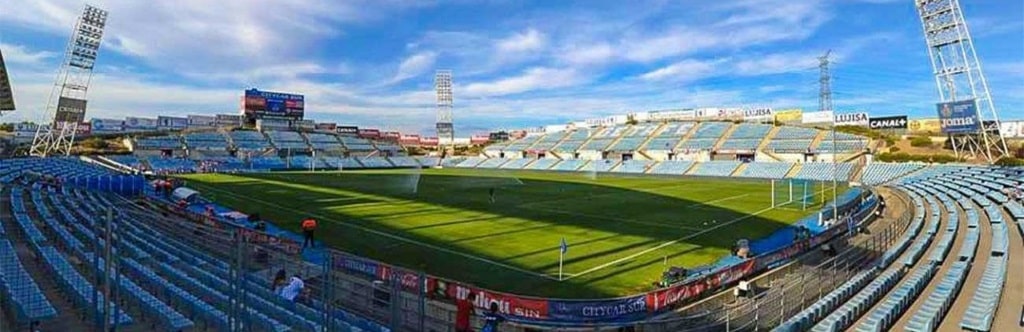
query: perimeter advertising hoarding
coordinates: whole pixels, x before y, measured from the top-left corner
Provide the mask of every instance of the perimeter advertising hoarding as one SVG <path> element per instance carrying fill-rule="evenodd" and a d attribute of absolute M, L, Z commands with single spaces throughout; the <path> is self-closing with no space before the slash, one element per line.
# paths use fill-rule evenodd
<path fill-rule="evenodd" d="M 336 130 L 338 134 L 345 136 L 357 136 L 359 132 L 359 128 L 355 126 L 338 126 Z"/>
<path fill-rule="evenodd" d="M 0 53 L 0 111 L 11 111 L 15 110 L 13 95 L 3 57 L 1 50 Z"/>
<path fill-rule="evenodd" d="M 471 292 L 477 295 L 476 299 L 472 304 L 480 310 L 489 310 L 491 303 L 496 303 L 500 313 L 514 319 L 525 320 L 544 320 L 548 318 L 549 301 L 545 299 L 529 298 L 482 289 L 437 278 L 428 278 L 427 283 L 428 293 L 430 297 L 447 299 L 451 301 L 465 300 Z"/>
<path fill-rule="evenodd" d="M 216 114 L 216 125 L 223 127 L 232 127 L 241 125 L 242 119 L 241 115 L 223 114 Z"/>
<path fill-rule="evenodd" d="M 124 123 L 124 127 L 126 131 L 148 131 L 157 129 L 157 120 L 152 118 L 126 117 Z"/>
<path fill-rule="evenodd" d="M 937 110 L 940 122 L 941 132 L 945 134 L 966 134 L 977 133 L 980 129 L 980 124 L 977 113 L 977 105 L 975 99 L 961 101 L 941 103 L 937 104 Z"/>
<path fill-rule="evenodd" d="M 419 145 L 420 143 L 420 136 L 418 135 L 403 135 L 400 139 L 401 144 L 406 145 Z"/>
<path fill-rule="evenodd" d="M 314 130 L 316 126 L 315 122 L 312 120 L 297 120 L 292 122 L 292 126 L 294 129 L 309 130 Z"/>
<path fill-rule="evenodd" d="M 840 126 L 863 126 L 865 127 L 869 125 L 869 115 L 865 112 L 856 112 L 858 113 L 853 113 L 835 114 L 835 125 Z"/>
<path fill-rule="evenodd" d="M 871 117 L 869 121 L 869 125 L 871 129 L 908 129 L 908 116 L 889 116 L 887 117 Z"/>
<path fill-rule="evenodd" d="M 108 119 L 94 118 L 90 120 L 92 132 L 97 133 L 109 133 L 120 132 L 124 131 L 124 120 L 118 119 Z"/>
<path fill-rule="evenodd" d="M 746 120 L 760 120 L 771 119 L 773 116 L 773 110 L 770 108 L 756 108 L 752 109 L 747 109 L 743 111 L 743 118 Z"/>
<path fill-rule="evenodd" d="M 293 119 L 302 119 L 304 115 L 304 96 L 295 94 L 265 91 L 261 91 L 257 89 L 250 89 L 244 91 L 243 102 L 243 111 L 246 116 L 250 118 L 261 118 L 264 116 L 283 117 Z"/>
<path fill-rule="evenodd" d="M 66 97 L 59 97 L 56 114 L 55 122 L 74 122 L 76 123 L 83 122 L 86 109 L 87 101 L 83 99 L 70 98 Z"/>
<path fill-rule="evenodd" d="M 92 131 L 91 129 L 92 129 L 91 123 L 87 122 L 81 122 L 83 123 L 79 123 L 76 127 L 76 136 L 86 136 L 91 135 Z"/>
<path fill-rule="evenodd" d="M 362 138 L 369 138 L 373 139 L 378 138 L 382 135 L 378 129 L 359 129 L 358 132 L 358 136 Z"/>
<path fill-rule="evenodd" d="M 179 130 L 187 128 L 189 123 L 188 118 L 173 117 L 165 116 L 157 116 L 157 122 L 158 128 L 162 130 Z"/>
<path fill-rule="evenodd" d="M 430 146 L 435 146 L 439 144 L 439 139 L 436 137 L 424 137 L 420 139 L 420 143 L 421 145 Z"/>
<path fill-rule="evenodd" d="M 1004 137 L 1009 138 L 1024 138 L 1024 121 L 1004 121 L 1000 123 L 1000 132 Z"/>
<path fill-rule="evenodd" d="M 822 111 L 820 112 L 809 112 L 803 113 L 802 118 L 802 123 L 806 124 L 827 123 L 832 123 L 834 120 L 834 113 L 831 111 Z"/>
<path fill-rule="evenodd" d="M 648 315 L 647 300 L 646 294 L 631 297 L 611 300 L 579 301 L 551 300 L 547 303 L 548 315 L 553 320 L 568 322 L 578 322 L 583 323 L 597 321 L 607 322 L 612 321 L 634 321 L 642 319 Z"/>
<path fill-rule="evenodd" d="M 315 129 L 319 131 L 326 131 L 333 132 L 337 130 L 337 124 L 335 123 L 318 123 L 315 125 Z"/>
<path fill-rule="evenodd" d="M 490 136 L 488 135 L 472 135 L 470 139 L 470 143 L 473 144 L 484 144 L 490 141 Z"/>
<path fill-rule="evenodd" d="M 784 123 L 790 123 L 801 122 L 802 120 L 803 111 L 800 109 L 788 109 L 784 110 L 776 111 L 774 115 L 776 121 Z"/>
<path fill-rule="evenodd" d="M 929 132 L 933 134 L 941 132 L 941 123 L 939 119 L 935 118 L 931 118 L 929 119 L 917 119 L 908 121 L 908 128 L 910 132 L 915 133 L 929 133 Z"/>
<path fill-rule="evenodd" d="M 286 130 L 290 129 L 290 124 L 287 120 L 269 119 L 257 119 L 255 125 L 258 131 Z"/>
<path fill-rule="evenodd" d="M 383 132 L 381 136 L 383 138 L 389 140 L 397 140 L 401 137 L 401 133 L 399 132 L 394 131 L 391 131 L 387 132 Z"/>
<path fill-rule="evenodd" d="M 216 126 L 216 117 L 212 116 L 196 115 L 188 115 L 188 128 L 197 128 L 199 129 L 212 128 Z"/>
<path fill-rule="evenodd" d="M 655 111 L 648 112 L 648 121 L 667 121 L 690 120 L 694 119 L 696 115 L 696 111 L 692 110 L 661 110 Z"/>

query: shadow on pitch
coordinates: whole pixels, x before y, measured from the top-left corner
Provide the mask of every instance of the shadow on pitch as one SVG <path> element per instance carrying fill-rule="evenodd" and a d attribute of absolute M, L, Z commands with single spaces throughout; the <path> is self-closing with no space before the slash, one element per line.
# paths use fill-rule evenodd
<path fill-rule="evenodd" d="M 464 252 L 489 260 L 507 263 L 525 257 L 557 251 L 560 234 L 550 233 L 543 243 L 529 243 L 528 233 L 558 226 L 571 226 L 583 230 L 578 236 L 586 239 L 587 230 L 618 235 L 572 241 L 573 234 L 563 235 L 570 240 L 571 250 L 596 244 L 601 249 L 578 256 L 572 255 L 565 260 L 566 265 L 592 263 L 582 269 L 603 264 L 602 257 L 625 251 L 636 252 L 670 241 L 676 241 L 707 228 L 708 219 L 723 222 L 746 216 L 748 212 L 715 206 L 700 205 L 700 209 L 691 208 L 702 202 L 659 193 L 597 183 L 576 174 L 532 176 L 511 179 L 498 172 L 493 177 L 482 174 L 470 176 L 427 173 L 419 174 L 370 174 L 351 172 L 340 176 L 336 174 L 239 174 L 250 181 L 207 184 L 238 194 L 286 206 L 294 210 L 314 212 L 336 221 L 374 229 L 418 242 Z M 461 256 L 429 248 L 404 245 L 386 251 L 387 242 L 374 244 L 379 236 L 352 227 L 332 227 L 330 223 L 321 223 L 320 237 L 326 242 L 357 254 L 492 289 L 527 295 L 597 298 L 622 295 L 597 287 L 595 283 L 659 263 L 664 257 L 638 256 L 581 278 L 562 283 L 496 265 L 473 261 Z M 754 215 L 737 223 L 758 225 L 746 234 L 728 231 L 736 228 L 726 227 L 681 241 L 679 244 L 693 246 L 671 255 L 681 257 L 701 248 L 729 249 L 740 237 L 758 238 L 786 225 L 782 222 Z M 524 225 L 536 222 L 547 224 L 510 231 L 487 233 L 487 227 L 501 221 L 486 217 L 472 217 L 458 221 L 440 214 L 445 209 L 404 211 L 406 200 L 475 213 L 528 220 Z M 629 219 L 642 219 L 645 213 L 656 210 L 659 217 L 678 215 L 677 219 L 657 222 L 679 222 L 680 228 L 674 231 L 663 227 L 563 215 L 519 207 L 524 204 L 535 204 L 581 214 L 609 215 Z M 258 212 L 283 227 L 297 232 L 301 215 L 253 201 L 253 205 L 236 207 L 247 212 Z M 467 241 L 478 247 L 483 239 L 505 246 L 519 247 L 513 240 L 532 248 L 502 255 L 480 252 L 466 246 Z M 392 219 L 414 217 L 431 218 L 440 218 L 436 224 L 405 227 L 374 222 L 373 217 Z M 697 188 L 708 181 L 677 178 L 644 178 L 644 184 L 659 185 L 653 181 L 665 181 L 664 186 L 679 185 L 684 191 L 691 182 Z M 296 201 L 264 194 L 276 190 L 300 191 L 295 185 L 309 186 L 301 195 L 307 201 Z M 344 207 L 360 205 L 373 206 L 372 216 L 348 214 Z M 518 267 L 534 271 L 545 271 L 557 266 L 557 260 L 547 265 Z M 461 235 L 453 239 L 440 240 L 431 236 L 435 231 Z M 613 241 L 620 236 L 640 237 L 646 240 L 623 243 Z M 738 180 L 720 180 L 725 183 L 748 184 L 753 182 Z M 494 188 L 498 202 L 491 204 L 489 192 Z M 389 204 L 395 207 L 394 211 L 387 211 Z"/>

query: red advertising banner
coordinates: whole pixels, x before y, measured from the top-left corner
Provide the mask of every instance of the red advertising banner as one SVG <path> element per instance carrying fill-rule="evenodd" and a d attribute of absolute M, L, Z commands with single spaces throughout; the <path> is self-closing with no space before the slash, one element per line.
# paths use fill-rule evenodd
<path fill-rule="evenodd" d="M 390 132 L 384 132 L 382 135 L 383 138 L 388 139 L 399 139 L 401 136 L 400 132 L 388 131 Z"/>
<path fill-rule="evenodd" d="M 470 138 L 471 145 L 472 144 L 482 144 L 486 143 L 490 141 L 490 137 L 487 135 L 475 135 Z"/>
<path fill-rule="evenodd" d="M 746 261 L 696 281 L 651 292 L 647 294 L 647 307 L 650 312 L 655 312 L 679 303 L 681 303 L 700 296 L 705 292 L 719 287 L 737 280 L 752 271 L 754 267 L 754 260 L 748 260 Z"/>
<path fill-rule="evenodd" d="M 437 137 L 425 137 L 420 139 L 420 144 L 423 145 L 430 146 L 434 146 L 438 145 L 439 141 Z"/>
<path fill-rule="evenodd" d="M 362 138 L 379 138 L 381 135 L 380 131 L 377 129 L 358 129 L 358 136 Z"/>
<path fill-rule="evenodd" d="M 477 297 L 473 305 L 479 309 L 488 310 L 491 303 L 498 303 L 499 313 L 520 319 L 544 319 L 548 317 L 548 300 L 542 299 L 526 298 L 508 294 L 494 292 L 435 278 L 428 278 L 428 293 L 435 297 L 443 298 L 452 301 L 466 299 L 470 292 L 475 293 Z"/>
<path fill-rule="evenodd" d="M 334 131 L 338 128 L 336 123 L 318 123 L 314 126 L 316 130 L 327 131 Z"/>

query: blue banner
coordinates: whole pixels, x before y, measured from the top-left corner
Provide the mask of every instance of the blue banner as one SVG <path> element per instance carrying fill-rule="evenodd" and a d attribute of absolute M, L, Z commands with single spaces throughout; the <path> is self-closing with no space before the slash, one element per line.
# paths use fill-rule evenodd
<path fill-rule="evenodd" d="M 646 295 L 627 298 L 608 300 L 582 301 L 564 301 L 550 300 L 548 306 L 548 314 L 552 320 L 568 322 L 601 322 L 624 321 L 634 321 L 644 319 L 647 315 Z"/>
<path fill-rule="evenodd" d="M 975 99 L 961 101 L 940 103 L 937 106 L 942 134 L 962 134 L 977 133 L 980 129 L 980 122 L 978 118 L 977 105 Z"/>

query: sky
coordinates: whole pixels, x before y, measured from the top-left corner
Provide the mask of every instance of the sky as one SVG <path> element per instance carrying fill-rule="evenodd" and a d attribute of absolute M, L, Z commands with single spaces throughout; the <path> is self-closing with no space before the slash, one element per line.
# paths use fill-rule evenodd
<path fill-rule="evenodd" d="M 434 70 L 453 70 L 454 120 L 457 137 L 498 129 L 514 129 L 647 110 L 702 107 L 760 107 L 817 109 L 818 88 L 817 57 L 831 49 L 834 101 L 837 112 L 865 111 L 874 116 L 907 114 L 913 117 L 933 117 L 938 96 L 919 20 L 912 0 L 554 1 L 252 0 L 95 0 L 90 3 L 111 12 L 90 88 L 88 118 L 228 113 L 236 115 L 244 88 L 305 94 L 307 118 L 412 133 L 431 134 L 435 119 Z M 40 120 L 74 23 L 84 3 L 60 0 L 0 0 L 0 47 L 6 60 L 19 110 L 0 118 L 0 122 Z M 966 0 L 961 2 L 998 111 L 1003 119 L 1024 119 L 1024 0 Z"/>

